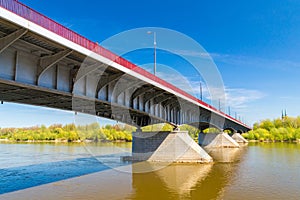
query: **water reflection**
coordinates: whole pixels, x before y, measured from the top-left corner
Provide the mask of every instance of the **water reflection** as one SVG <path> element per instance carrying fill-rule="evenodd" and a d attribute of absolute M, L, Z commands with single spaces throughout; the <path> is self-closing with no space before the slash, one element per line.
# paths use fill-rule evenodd
<path fill-rule="evenodd" d="M 213 164 L 172 164 L 159 170 L 148 173 L 132 173 L 133 181 L 133 187 L 136 191 L 132 199 L 138 199 L 142 198 L 151 199 L 151 196 L 160 194 L 159 195 L 160 198 L 166 197 L 172 194 L 182 196 L 188 196 L 191 190 L 198 182 L 203 180 L 208 175 L 212 168 Z M 144 166 L 148 168 L 157 168 L 158 163 L 149 163 L 144 162 Z M 135 165 L 133 165 L 133 171 L 135 171 Z M 145 183 L 147 185 L 145 188 Z M 147 180 L 147 183 L 144 181 Z"/>
<path fill-rule="evenodd" d="M 155 172 L 165 185 L 171 190 L 172 190 L 180 195 L 190 194 L 189 193 L 193 187 L 197 184 L 197 182 L 203 181 L 207 176 L 211 170 L 213 165 L 212 164 L 202 165 L 201 166 L 197 165 L 180 165 L 176 164 L 178 165 L 172 165 L 167 168 L 165 168 L 156 172 Z"/>
<path fill-rule="evenodd" d="M 206 152 L 212 157 L 215 162 L 222 163 L 229 163 L 236 162 L 240 161 L 241 157 L 245 152 L 244 151 L 248 148 L 244 148 L 246 147 L 246 145 L 244 146 L 240 146 L 240 148 L 205 148 Z"/>
<path fill-rule="evenodd" d="M 221 149 L 210 149 L 210 153 L 217 162 L 210 164 L 172 164 L 159 170 L 146 173 L 132 173 L 132 185 L 135 192 L 128 198 L 131 199 L 187 199 L 217 199 L 223 196 L 225 186 L 230 182 L 235 172 L 241 157 L 245 150 L 245 148 L 225 148 Z M 148 169 L 159 169 L 159 163 L 150 163 L 144 162 L 140 165 L 133 165 L 132 168 L 133 172 L 137 170 L 136 167 L 144 166 Z"/>

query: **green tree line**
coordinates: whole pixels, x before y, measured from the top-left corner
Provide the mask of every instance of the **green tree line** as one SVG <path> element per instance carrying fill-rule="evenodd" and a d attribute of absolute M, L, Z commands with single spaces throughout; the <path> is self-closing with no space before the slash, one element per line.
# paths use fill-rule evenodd
<path fill-rule="evenodd" d="M 126 125 L 107 125 L 102 127 L 97 123 L 87 125 L 83 126 L 76 126 L 73 124 L 64 125 L 58 124 L 52 125 L 48 127 L 44 126 L 45 125 L 26 128 L 4 128 L 0 129 L 0 139 L 4 139 L 14 141 L 66 141 L 70 142 L 79 141 L 89 140 L 96 141 L 115 141 L 119 140 L 126 141 L 132 141 L 132 132 L 134 128 Z"/>
<path fill-rule="evenodd" d="M 173 131 L 173 128 L 175 128 L 171 125 L 166 123 L 162 123 L 160 124 L 156 124 L 147 126 L 142 128 L 143 132 L 161 131 Z M 198 135 L 200 131 L 200 130 L 192 126 L 185 124 L 179 127 L 181 131 L 188 131 L 188 134 L 196 141 L 198 141 Z"/>
<path fill-rule="evenodd" d="M 115 125 L 106 125 L 101 127 L 97 122 L 92 124 L 79 126 L 75 126 L 75 124 L 68 124 L 66 125 L 56 124 L 46 127 L 45 125 L 26 128 L 0 128 L 0 139 L 5 139 L 5 140 L 25 142 L 26 141 L 51 141 L 64 142 L 87 141 L 85 140 L 94 141 L 125 141 L 129 142 L 132 141 L 132 132 L 137 130 L 136 128 L 128 125 L 123 125 L 119 124 Z M 142 128 L 143 132 L 152 131 L 172 131 L 174 127 L 169 124 L 156 124 L 148 126 Z M 197 140 L 199 131 L 198 129 L 188 125 L 182 125 L 179 130 L 187 131 L 193 139 Z"/>
<path fill-rule="evenodd" d="M 300 116 L 299 116 L 295 118 L 293 117 L 285 117 L 281 119 L 279 118 L 273 120 L 267 119 L 262 121 L 258 123 L 255 123 L 252 130 L 247 133 L 243 133 L 243 137 L 249 140 L 253 140 L 266 141 L 272 142 L 281 141 L 279 142 L 286 141 L 300 141 Z"/>

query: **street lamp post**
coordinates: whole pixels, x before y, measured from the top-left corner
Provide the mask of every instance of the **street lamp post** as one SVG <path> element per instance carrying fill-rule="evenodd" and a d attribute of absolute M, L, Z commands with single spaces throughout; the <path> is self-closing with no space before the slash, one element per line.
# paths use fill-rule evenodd
<path fill-rule="evenodd" d="M 157 45 L 156 40 L 156 32 L 149 31 L 146 33 L 151 34 L 153 33 L 154 37 L 153 40 L 154 38 L 154 43 L 153 41 L 154 45 L 154 75 L 156 75 L 156 49 Z"/>
<path fill-rule="evenodd" d="M 202 84 L 200 80 L 200 100 L 203 101 L 203 95 L 202 92 L 203 94 L 202 88 Z"/>

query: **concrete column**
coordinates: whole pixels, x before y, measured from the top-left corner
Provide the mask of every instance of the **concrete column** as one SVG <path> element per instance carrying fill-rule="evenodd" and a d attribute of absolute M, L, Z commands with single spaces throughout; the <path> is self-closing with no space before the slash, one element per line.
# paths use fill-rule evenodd
<path fill-rule="evenodd" d="M 139 161 L 165 162 L 177 162 L 184 163 L 182 162 L 191 163 L 205 163 L 212 162 L 212 158 L 189 136 L 187 131 L 160 132 L 142 132 L 138 131 L 133 133 L 132 154 L 132 160 Z"/>

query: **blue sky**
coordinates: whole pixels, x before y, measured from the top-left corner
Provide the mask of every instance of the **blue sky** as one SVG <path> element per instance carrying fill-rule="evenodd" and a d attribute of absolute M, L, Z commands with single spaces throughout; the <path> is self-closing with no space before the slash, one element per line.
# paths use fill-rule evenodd
<path fill-rule="evenodd" d="M 26 0 L 20 1 L 94 41 L 102 41 L 120 32 L 141 27 L 160 27 L 172 29 L 187 35 L 202 45 L 213 58 L 222 76 L 229 105 L 250 124 L 261 119 L 280 117 L 282 109 L 286 109 L 289 116 L 300 116 L 300 94 L 298 89 L 300 82 L 300 2 L 295 0 L 235 1 L 204 1 L 200 0 L 190 1 L 160 1 L 156 0 L 148 1 L 118 1 L 114 0 L 108 1 L 91 0 L 86 2 L 66 0 L 46 0 L 42 1 Z M 29 126 L 37 124 L 65 123 L 72 122 L 74 113 L 72 113 L 33 107 L 19 106 L 6 103 L 0 106 L 0 110 L 8 117 L 1 119 L 0 127 L 16 125 L 21 126 Z M 142 53 L 151 57 L 153 51 L 147 50 Z M 29 109 L 31 113 L 21 114 Z M 135 61 L 133 55 L 132 60 L 139 64 L 140 60 Z M 158 54 L 158 61 L 160 56 L 163 52 Z"/>

